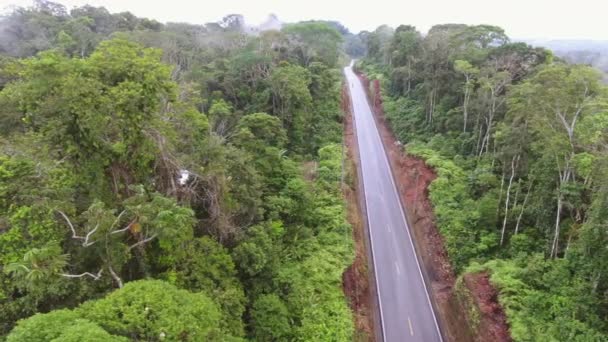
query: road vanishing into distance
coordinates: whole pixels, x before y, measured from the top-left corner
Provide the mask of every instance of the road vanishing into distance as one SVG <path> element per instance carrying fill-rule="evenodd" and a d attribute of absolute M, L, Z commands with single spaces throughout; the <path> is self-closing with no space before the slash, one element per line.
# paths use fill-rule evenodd
<path fill-rule="evenodd" d="M 419 341 L 428 342 L 443 341 L 416 254 L 385 151 L 365 93 L 362 84 L 353 71 L 352 64 L 343 70 L 349 86 L 359 151 L 362 180 L 372 252 L 372 261 L 375 272 L 376 287 L 379 306 L 382 335 L 384 342 L 400 342 Z"/>

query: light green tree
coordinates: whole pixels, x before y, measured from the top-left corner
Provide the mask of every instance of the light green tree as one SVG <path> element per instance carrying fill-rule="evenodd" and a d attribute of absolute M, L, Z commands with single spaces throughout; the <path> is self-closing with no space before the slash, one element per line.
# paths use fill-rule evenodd
<path fill-rule="evenodd" d="M 565 192 L 569 185 L 574 182 L 576 177 L 573 163 L 578 144 L 575 133 L 579 122 L 586 116 L 596 112 L 599 104 L 596 97 L 602 93 L 600 77 L 597 71 L 589 67 L 581 66 L 572 66 L 556 64 L 544 68 L 536 75 L 519 86 L 511 93 L 510 102 L 511 115 L 524 116 L 528 119 L 531 129 L 538 135 L 539 141 L 534 146 L 540 153 L 550 156 L 554 159 L 558 174 L 556 214 L 550 253 L 550 257 L 557 257 L 560 252 L 559 245 L 562 214 Z"/>

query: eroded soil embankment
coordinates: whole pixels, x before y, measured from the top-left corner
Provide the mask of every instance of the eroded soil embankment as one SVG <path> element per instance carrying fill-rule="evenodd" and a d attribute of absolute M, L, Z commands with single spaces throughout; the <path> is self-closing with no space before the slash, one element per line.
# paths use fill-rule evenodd
<path fill-rule="evenodd" d="M 442 237 L 436 225 L 432 206 L 428 194 L 428 187 L 436 177 L 435 171 L 420 159 L 405 153 L 401 143 L 396 140 L 384 115 L 378 79 L 371 82 L 363 74 L 358 74 L 368 92 L 368 97 L 396 182 L 401 200 L 405 208 L 418 255 L 422 262 L 427 283 L 429 285 L 436 311 L 439 315 L 441 328 L 446 341 L 509 341 L 508 327 L 502 310 L 475 310 L 480 313 L 475 324 L 469 314 L 470 308 L 463 305 L 455 294 L 455 278 Z M 495 297 L 482 295 L 487 288 L 479 288 L 480 282 L 463 282 L 462 292 L 470 294 L 474 303 L 494 308 L 500 307 Z M 490 329 L 494 333 L 488 333 Z"/>
<path fill-rule="evenodd" d="M 488 272 L 466 273 L 458 279 L 454 290 L 455 296 L 460 306 L 466 314 L 470 325 L 476 337 L 477 341 L 512 341 L 507 326 L 506 317 L 502 308 L 498 302 L 498 292 L 490 282 Z"/>
<path fill-rule="evenodd" d="M 343 86 L 342 95 L 342 107 L 344 114 L 344 138 L 347 149 L 347 157 L 345 163 L 346 180 L 343 193 L 347 203 L 347 218 L 352 227 L 355 246 L 355 260 L 343 275 L 343 289 L 349 300 L 354 319 L 356 331 L 355 342 L 370 342 L 375 341 L 373 301 L 371 296 L 370 279 L 370 273 L 368 263 L 367 243 L 364 224 L 364 213 L 360 202 L 357 164 L 358 152 L 352 118 L 348 91 Z"/>

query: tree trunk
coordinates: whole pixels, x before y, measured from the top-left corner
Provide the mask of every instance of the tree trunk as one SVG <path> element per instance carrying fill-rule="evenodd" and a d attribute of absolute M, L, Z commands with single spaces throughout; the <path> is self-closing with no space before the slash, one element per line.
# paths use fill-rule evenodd
<path fill-rule="evenodd" d="M 517 183 L 517 186 L 514 198 L 511 207 L 512 212 L 517 206 L 519 202 L 519 198 L 521 186 L 521 178 L 520 178 Z"/>
<path fill-rule="evenodd" d="M 496 96 L 494 90 L 492 90 L 492 104 L 491 109 L 489 115 L 487 128 L 486 133 L 486 144 L 485 149 L 486 147 L 486 153 L 488 153 L 489 149 L 491 134 L 493 124 L 493 120 L 496 112 Z"/>
<path fill-rule="evenodd" d="M 551 258 L 555 258 L 557 256 L 558 250 L 559 237 L 560 229 L 560 221 L 563 203 L 562 202 L 562 197 L 561 192 L 558 196 L 557 206 L 556 223 L 555 221 L 554 235 L 550 256 Z"/>
<path fill-rule="evenodd" d="M 469 76 L 466 76 L 465 90 L 464 94 L 463 109 L 464 122 L 463 127 L 463 133 L 466 133 L 467 124 L 468 116 L 468 106 L 470 95 L 470 90 L 469 86 L 470 80 Z"/>
<path fill-rule="evenodd" d="M 491 124 L 488 118 L 488 117 L 485 118 L 486 124 L 486 130 L 483 135 L 482 141 L 481 142 L 481 146 L 479 151 L 478 158 L 480 158 L 484 153 L 484 149 L 487 153 L 488 149 L 490 132 L 490 124 Z"/>
<path fill-rule="evenodd" d="M 409 97 L 409 95 L 411 88 L 411 59 L 408 58 L 408 72 L 407 85 L 407 89 L 406 93 Z"/>
<path fill-rule="evenodd" d="M 510 194 L 516 167 L 517 167 L 517 163 L 519 159 L 519 155 L 512 157 L 511 170 L 511 174 L 508 185 L 507 190 L 505 204 L 505 209 L 502 229 L 501 232 L 500 246 L 502 246 L 504 242 L 504 238 L 505 234 L 509 208 Z"/>
<path fill-rule="evenodd" d="M 532 187 L 533 182 L 531 179 L 529 184 L 528 189 L 523 201 L 521 210 L 518 217 L 515 228 L 514 234 L 517 235 L 518 233 L 519 228 L 521 220 L 522 219 L 526 204 L 529 197 L 530 192 Z"/>
<path fill-rule="evenodd" d="M 427 115 L 427 122 L 430 124 L 432 124 L 433 115 L 434 111 L 435 91 L 435 89 L 432 89 L 429 96 L 430 96 L 429 101 L 429 107 Z"/>
<path fill-rule="evenodd" d="M 505 177 L 504 168 L 503 170 L 501 180 L 501 184 L 500 189 L 498 203 L 496 213 L 497 219 L 499 214 L 500 209 L 500 205 L 502 201 L 503 191 L 505 179 Z"/>
<path fill-rule="evenodd" d="M 567 258 L 568 256 L 568 251 L 569 251 L 572 238 L 572 234 L 569 234 L 566 246 L 564 253 L 564 258 Z"/>
<path fill-rule="evenodd" d="M 479 124 L 479 117 L 480 115 L 476 116 L 478 117 L 477 121 L 476 126 L 479 127 L 479 131 L 475 153 L 478 154 L 480 149 L 481 142 L 483 134 L 483 125 Z"/>
<path fill-rule="evenodd" d="M 550 257 L 556 258 L 559 251 L 559 239 L 560 229 L 561 215 L 563 207 L 563 197 L 561 191 L 562 185 L 569 181 L 572 171 L 570 167 L 570 161 L 572 157 L 573 152 L 570 157 L 566 161 L 562 173 L 560 170 L 560 182 L 559 182 L 557 207 L 556 220 L 554 231 L 554 236 L 551 251 Z M 559 168 L 559 162 L 558 165 L 558 170 Z"/>
<path fill-rule="evenodd" d="M 122 288 L 123 286 L 123 282 L 121 278 L 116 274 L 111 265 L 109 265 L 108 268 L 112 277 L 116 282 L 119 288 Z"/>

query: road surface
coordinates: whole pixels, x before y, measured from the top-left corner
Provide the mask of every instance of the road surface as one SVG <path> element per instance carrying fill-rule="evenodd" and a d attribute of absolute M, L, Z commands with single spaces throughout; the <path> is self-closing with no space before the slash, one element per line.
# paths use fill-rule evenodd
<path fill-rule="evenodd" d="M 401 342 L 416 341 L 429 342 L 442 341 L 441 335 L 416 254 L 385 151 L 361 82 L 353 72 L 352 65 L 343 69 L 349 86 L 359 150 L 362 179 L 372 251 L 372 259 L 375 275 L 382 333 L 385 342 Z"/>

